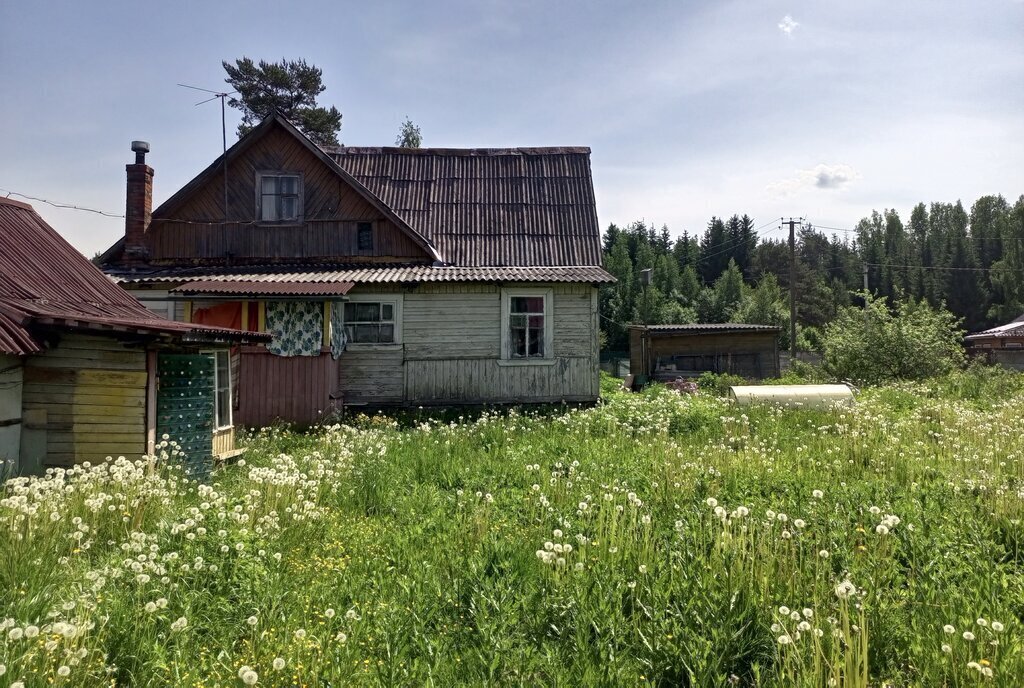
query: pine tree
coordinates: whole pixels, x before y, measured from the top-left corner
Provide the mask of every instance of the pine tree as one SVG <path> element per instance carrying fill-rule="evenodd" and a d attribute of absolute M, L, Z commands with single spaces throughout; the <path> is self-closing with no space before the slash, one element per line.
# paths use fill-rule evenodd
<path fill-rule="evenodd" d="M 272 63 L 261 60 L 257 65 L 250 58 L 244 57 L 232 64 L 224 60 L 222 64 L 228 76 L 225 80 L 239 95 L 228 100 L 228 105 L 242 111 L 243 116 L 237 130 L 240 138 L 273 112 L 278 111 L 317 145 L 337 145 L 342 116 L 336 107 L 325 108 L 317 105 L 316 99 L 326 88 L 322 83 L 322 70 L 301 60 Z"/>
<path fill-rule="evenodd" d="M 709 223 L 700 244 L 699 273 L 705 284 L 712 284 L 725 269 L 730 259 L 728 252 L 728 236 L 725 225 L 720 218 L 713 217 Z"/>

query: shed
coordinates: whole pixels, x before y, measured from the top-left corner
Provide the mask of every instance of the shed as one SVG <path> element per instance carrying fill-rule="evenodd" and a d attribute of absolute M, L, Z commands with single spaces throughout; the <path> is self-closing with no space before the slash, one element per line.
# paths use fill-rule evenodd
<path fill-rule="evenodd" d="M 180 444 L 195 472 L 202 472 L 212 456 L 233 452 L 233 438 L 230 346 L 248 341 L 267 341 L 269 336 L 175 322 L 158 317 L 106 277 L 71 246 L 28 205 L 0 197 L 0 461 L 5 462 L 4 473 L 40 473 L 48 466 L 68 466 L 81 461 L 101 461 L 108 456 L 137 456 L 153 452 L 158 438 L 165 434 Z"/>
<path fill-rule="evenodd" d="M 766 325 L 728 323 L 641 325 L 630 327 L 630 367 L 632 375 L 641 375 L 655 381 L 668 381 L 680 378 L 696 377 L 705 372 L 728 373 L 754 379 L 776 377 L 780 374 L 778 343 L 779 327 Z"/>
<path fill-rule="evenodd" d="M 980 358 L 991 364 L 998 364 L 1011 369 L 1024 370 L 1024 313 L 1011 322 L 982 331 L 968 335 L 963 339 L 969 355 Z"/>

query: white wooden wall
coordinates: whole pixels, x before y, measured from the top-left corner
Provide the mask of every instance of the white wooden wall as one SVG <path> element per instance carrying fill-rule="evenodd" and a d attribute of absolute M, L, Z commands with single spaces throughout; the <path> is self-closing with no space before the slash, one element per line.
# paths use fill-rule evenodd
<path fill-rule="evenodd" d="M 346 403 L 393 403 L 428 404 L 584 401 L 595 401 L 599 394 L 598 360 L 597 289 L 589 285 L 508 285 L 552 288 L 553 360 L 539 365 L 501 365 L 501 288 L 495 285 L 451 284 L 426 285 L 403 294 L 403 340 L 400 346 L 345 351 L 340 360 L 340 386 Z M 373 285 L 361 285 L 353 293 L 374 294 Z M 377 293 L 394 292 L 391 288 Z"/>

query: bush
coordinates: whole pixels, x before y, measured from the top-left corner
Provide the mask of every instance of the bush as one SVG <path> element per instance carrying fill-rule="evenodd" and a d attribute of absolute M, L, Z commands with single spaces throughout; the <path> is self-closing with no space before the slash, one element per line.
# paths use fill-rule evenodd
<path fill-rule="evenodd" d="M 701 374 L 697 381 L 698 387 L 701 391 L 707 392 L 719 396 L 727 396 L 732 386 L 739 385 L 743 385 L 747 383 L 745 379 L 739 376 L 726 373 L 718 374 L 709 371 Z"/>
<path fill-rule="evenodd" d="M 891 309 L 885 298 L 876 298 L 866 295 L 865 308 L 847 307 L 842 309 L 836 319 L 826 327 L 823 340 L 825 370 L 835 377 L 861 383 L 874 384 L 891 380 L 915 380 L 946 374 L 964 365 L 965 357 L 961 344 L 963 332 L 960 328 L 960 320 L 944 309 L 933 309 L 925 302 L 910 300 L 897 302 Z"/>

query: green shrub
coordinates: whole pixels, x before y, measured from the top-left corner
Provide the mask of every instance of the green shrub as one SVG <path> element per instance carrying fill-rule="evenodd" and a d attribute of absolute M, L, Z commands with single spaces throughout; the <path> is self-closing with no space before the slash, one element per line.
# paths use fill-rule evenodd
<path fill-rule="evenodd" d="M 827 326 L 823 338 L 825 371 L 836 378 L 871 384 L 894 380 L 917 380 L 947 374 L 963 365 L 966 358 L 961 344 L 963 333 L 958 319 L 945 309 L 933 309 L 925 302 L 918 302 L 911 299 L 895 303 L 891 308 L 886 299 L 866 296 L 865 308 L 849 307 L 841 309 L 836 320 Z"/>
<path fill-rule="evenodd" d="M 745 379 L 736 375 L 725 373 L 719 374 L 708 371 L 701 374 L 697 382 L 699 389 L 705 392 L 719 396 L 727 396 L 732 386 L 739 385 L 743 385 L 747 383 Z"/>

